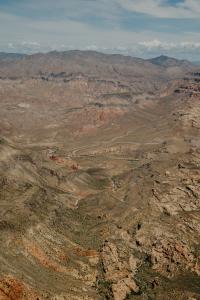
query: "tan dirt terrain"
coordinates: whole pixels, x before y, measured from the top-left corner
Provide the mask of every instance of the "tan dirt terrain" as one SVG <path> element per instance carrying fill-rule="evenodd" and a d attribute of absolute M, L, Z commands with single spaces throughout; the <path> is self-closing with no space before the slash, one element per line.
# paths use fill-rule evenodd
<path fill-rule="evenodd" d="M 89 300 L 104 299 L 125 300 L 129 299 L 148 300 L 163 300 L 170 299 L 191 300 L 200 299 L 200 120 L 200 73 L 190 63 L 162 58 L 155 61 L 147 61 L 119 56 L 112 56 L 89 52 L 69 52 L 31 55 L 9 60 L 0 60 L 0 253 L 0 300 Z"/>

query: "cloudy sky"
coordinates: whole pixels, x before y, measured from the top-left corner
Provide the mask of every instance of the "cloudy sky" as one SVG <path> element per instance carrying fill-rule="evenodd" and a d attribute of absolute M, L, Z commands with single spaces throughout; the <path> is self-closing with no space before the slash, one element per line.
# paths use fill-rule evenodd
<path fill-rule="evenodd" d="M 55 0 L 0 0 L 0 51 L 19 52 L 25 52 L 29 53 L 43 51 L 77 49 L 86 49 L 120 53 L 143 57 L 151 57 L 163 54 L 169 55 L 181 58 L 186 58 L 195 61 L 200 61 L 200 0 Z"/>

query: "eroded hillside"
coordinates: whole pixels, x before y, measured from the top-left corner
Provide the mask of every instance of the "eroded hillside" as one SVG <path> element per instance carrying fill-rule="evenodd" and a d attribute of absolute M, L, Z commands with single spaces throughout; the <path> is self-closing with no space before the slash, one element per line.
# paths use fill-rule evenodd
<path fill-rule="evenodd" d="M 148 61 L 145 73 L 141 66 L 140 77 L 133 67 L 127 69 L 127 60 L 120 57 L 120 67 L 123 73 L 110 68 L 116 58 L 111 58 L 111 64 L 104 69 L 104 61 L 101 65 L 101 73 L 94 71 L 94 61 L 98 66 L 99 58 L 95 53 L 85 73 L 68 73 L 58 68 L 60 56 L 56 57 L 55 71 L 46 70 L 39 74 L 23 75 L 33 57 L 26 57 L 6 65 L 6 77 L 4 66 L 0 71 L 2 75 L 0 82 L 0 175 L 0 238 L 1 242 L 0 257 L 0 300 L 71 299 L 83 300 L 106 299 L 122 300 L 129 299 L 178 299 L 185 300 L 200 299 L 200 254 L 199 199 L 200 195 L 199 182 L 200 178 L 199 107 L 199 72 L 195 70 L 186 74 L 178 72 L 172 76 L 165 66 L 154 66 Z M 17 78 L 9 78 L 9 73 L 20 66 L 22 75 L 18 74 Z M 84 53 L 83 65 L 88 57 Z M 32 65 L 33 70 L 38 69 L 38 65 Z M 103 57 L 107 64 L 110 57 Z M 48 62 L 44 68 L 50 68 Z M 43 55 L 40 69 L 44 60 Z"/>

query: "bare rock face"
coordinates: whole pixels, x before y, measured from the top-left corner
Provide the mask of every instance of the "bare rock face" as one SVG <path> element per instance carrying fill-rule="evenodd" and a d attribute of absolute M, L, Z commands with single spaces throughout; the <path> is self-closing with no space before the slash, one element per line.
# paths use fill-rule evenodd
<path fill-rule="evenodd" d="M 9 276 L 2 278 L 0 281 L 0 299 L 5 300 L 12 300 L 10 299 L 17 300 L 29 299 L 31 300 L 36 299 L 40 299 L 40 296 L 34 291 L 28 287 L 21 281 L 15 279 L 10 276 Z"/>
<path fill-rule="evenodd" d="M 134 274 L 136 273 L 137 267 L 137 260 L 136 258 L 135 260 L 133 256 L 130 256 L 129 263 L 124 261 L 122 262 L 120 261 L 117 249 L 115 245 L 116 244 L 110 243 L 112 242 L 107 242 L 104 246 L 102 252 L 102 256 L 103 264 L 105 272 L 105 279 L 111 283 L 112 287 L 113 296 L 115 300 L 123 300 L 132 292 L 138 292 L 139 288 L 134 280 Z"/>
<path fill-rule="evenodd" d="M 126 299 L 129 294 L 133 292 L 137 293 L 139 290 L 139 289 L 137 285 L 133 279 L 128 277 L 129 278 L 125 278 L 112 285 L 112 289 L 114 297 L 115 300 L 122 300 Z"/>
<path fill-rule="evenodd" d="M 170 240 L 172 241 L 164 241 L 166 240 L 155 243 L 155 244 L 152 250 L 151 257 L 151 262 L 153 266 L 153 268 L 161 273 L 165 274 L 167 276 L 173 276 L 182 269 L 183 270 L 191 269 L 194 270 L 194 267 L 197 268 L 197 263 L 198 263 L 188 247 L 182 243 L 181 243 L 177 241 Z"/>

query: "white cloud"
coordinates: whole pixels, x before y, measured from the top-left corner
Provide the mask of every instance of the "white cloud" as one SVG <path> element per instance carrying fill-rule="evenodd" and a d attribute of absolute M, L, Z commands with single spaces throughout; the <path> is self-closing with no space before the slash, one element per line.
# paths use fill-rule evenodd
<path fill-rule="evenodd" d="M 166 50 L 171 49 L 177 46 L 175 45 L 177 44 L 170 42 L 172 43 L 166 42 L 162 42 L 159 40 L 154 39 L 156 40 L 144 41 L 139 43 L 139 45 L 144 47 L 150 50 L 156 48 L 164 49 Z"/>
<path fill-rule="evenodd" d="M 200 1 L 198 0 L 185 0 L 174 5 L 167 4 L 166 0 L 116 0 L 122 7 L 128 10 L 149 15 L 156 17 L 163 18 L 200 18 Z"/>
<path fill-rule="evenodd" d="M 189 49 L 187 50 L 195 49 L 199 49 L 200 51 L 200 42 L 186 42 L 188 41 L 178 43 L 172 42 L 164 42 L 154 39 L 156 40 L 152 40 L 144 41 L 139 43 L 139 46 L 143 47 L 149 50 L 156 49 L 170 50 L 177 49 Z"/>

